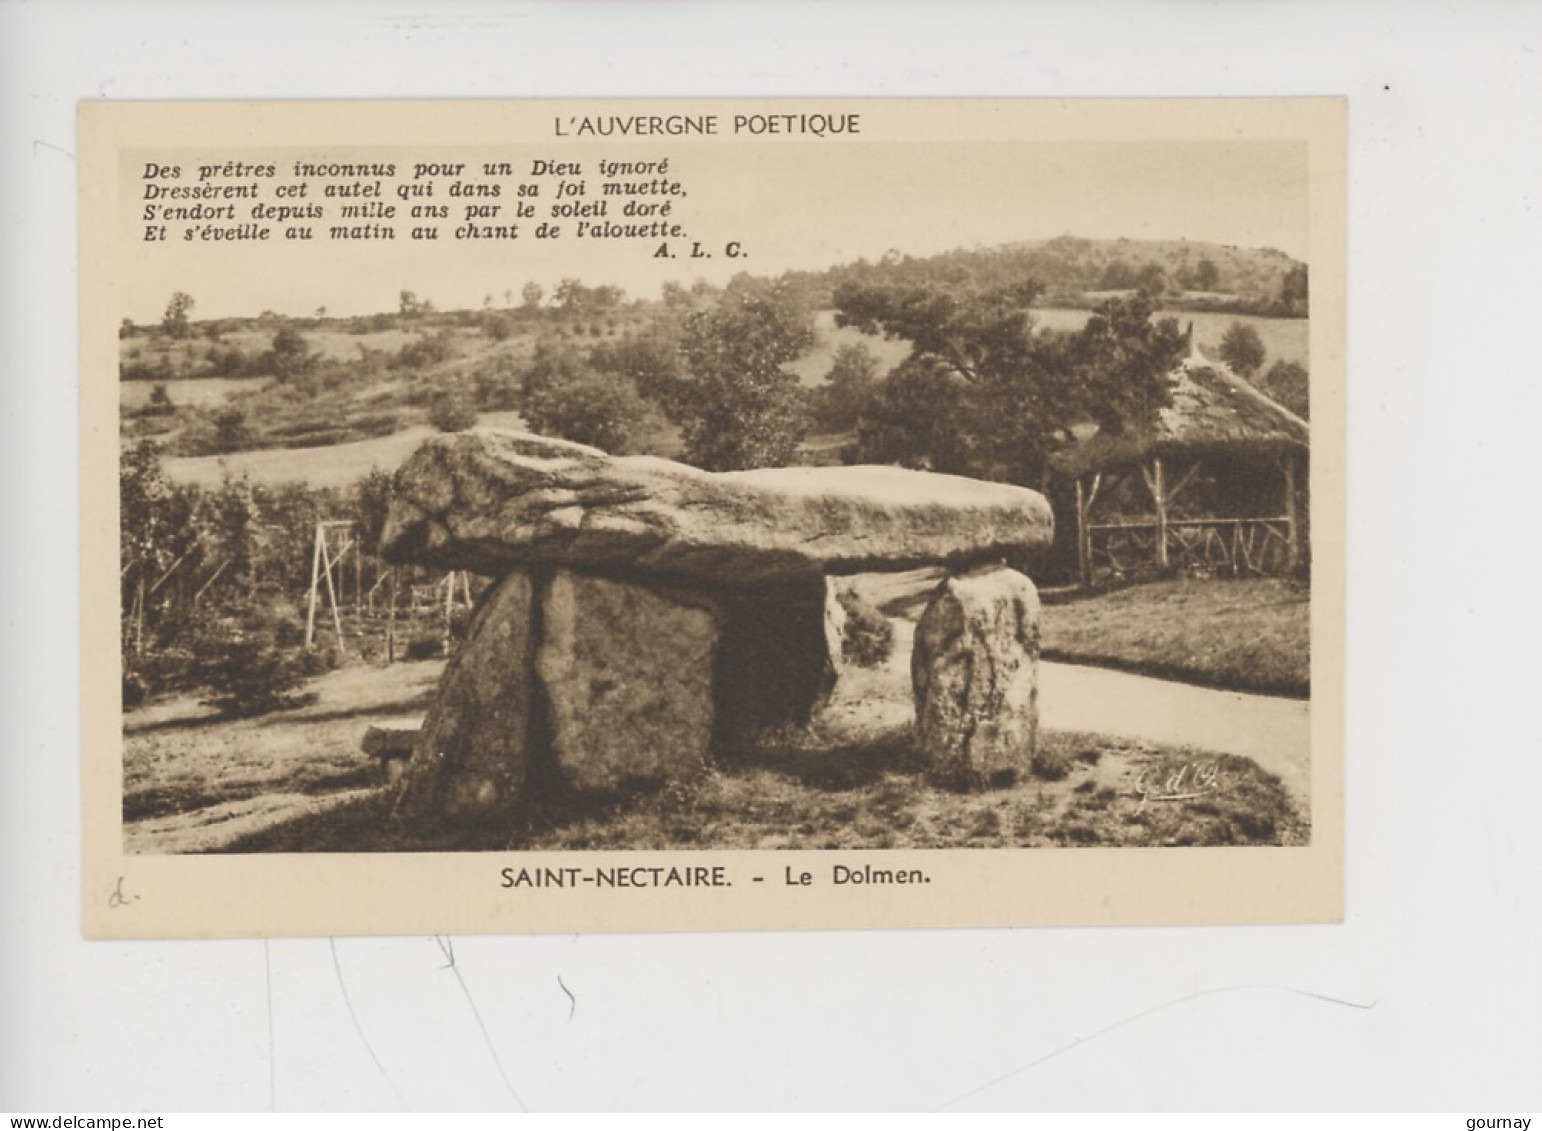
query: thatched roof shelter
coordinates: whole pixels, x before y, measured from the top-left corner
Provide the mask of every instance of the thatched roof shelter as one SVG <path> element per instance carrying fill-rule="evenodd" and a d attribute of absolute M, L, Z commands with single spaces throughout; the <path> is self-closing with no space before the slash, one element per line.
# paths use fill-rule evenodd
<path fill-rule="evenodd" d="M 1309 447 L 1310 425 L 1192 345 L 1190 355 L 1171 373 L 1172 403 L 1156 412 L 1152 420 L 1132 426 L 1117 435 L 1098 431 L 1061 456 L 1056 465 L 1067 474 L 1079 477 L 1091 472 L 1136 468 L 1156 457 L 1179 461 L 1220 454 L 1266 458 L 1293 454 L 1304 455 Z"/>
<path fill-rule="evenodd" d="M 1056 460 L 1057 468 L 1076 482 L 1078 554 L 1083 584 L 1092 585 L 1097 553 L 1094 536 L 1104 537 L 1106 558 L 1114 558 L 1107 539 L 1121 537 L 1149 547 L 1156 568 L 1170 569 L 1172 553 L 1192 559 L 1201 552 L 1207 565 L 1219 560 L 1234 570 L 1263 568 L 1262 548 L 1273 544 L 1279 568 L 1295 569 L 1302 559 L 1303 529 L 1300 492 L 1305 480 L 1300 473 L 1309 453 L 1310 425 L 1191 344 L 1189 356 L 1171 373 L 1171 402 L 1152 416 L 1117 433 L 1096 431 Z M 1210 465 L 1213 478 L 1245 472 L 1248 478 L 1280 475 L 1279 509 L 1276 513 L 1220 520 L 1172 520 L 1169 508 L 1204 465 Z M 1093 525 L 1090 514 L 1101 487 L 1139 471 L 1156 509 L 1154 521 Z"/>

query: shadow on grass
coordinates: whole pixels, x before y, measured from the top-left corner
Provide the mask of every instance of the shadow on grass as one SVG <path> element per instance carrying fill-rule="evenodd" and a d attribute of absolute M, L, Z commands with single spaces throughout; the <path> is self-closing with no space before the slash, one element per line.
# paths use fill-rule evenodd
<path fill-rule="evenodd" d="M 199 782 L 135 789 L 125 795 L 122 806 L 122 818 L 125 823 L 179 815 L 218 805 L 249 800 L 275 791 L 274 783 L 262 780 Z M 380 768 L 372 762 L 347 766 L 323 765 L 296 774 L 282 786 L 283 792 L 295 792 L 320 797 L 333 793 L 379 786 L 381 778 Z"/>
<path fill-rule="evenodd" d="M 182 715 L 154 721 L 133 723 L 125 723 L 123 727 L 123 735 L 130 736 L 204 727 L 229 721 L 229 717 L 211 709 L 207 712 L 193 715 Z"/>
<path fill-rule="evenodd" d="M 783 776 L 809 788 L 828 791 L 849 790 L 869 785 L 890 774 L 920 774 L 924 769 L 924 760 L 915 745 L 912 729 L 907 726 L 892 730 L 865 742 L 849 741 L 826 745 L 811 745 L 796 734 L 770 736 L 759 745 L 720 755 L 721 764 L 732 769 L 761 769 Z"/>
<path fill-rule="evenodd" d="M 412 715 L 426 712 L 431 705 L 435 696 L 435 689 L 431 687 L 420 694 L 399 701 L 386 703 L 367 703 L 351 707 L 320 711 L 288 712 L 277 712 L 261 719 L 261 725 L 276 725 L 286 723 L 314 723 L 353 720 L 351 719 Z"/>

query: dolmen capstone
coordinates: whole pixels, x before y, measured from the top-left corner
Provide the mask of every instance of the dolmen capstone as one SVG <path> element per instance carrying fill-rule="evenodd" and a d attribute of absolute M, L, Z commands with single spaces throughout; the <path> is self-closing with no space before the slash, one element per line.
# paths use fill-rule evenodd
<path fill-rule="evenodd" d="M 554 788 L 613 790 L 634 781 L 675 781 L 701 772 L 716 751 L 779 724 L 804 725 L 833 688 L 840 666 L 840 614 L 829 579 L 840 575 L 944 565 L 954 572 L 921 620 L 935 625 L 913 663 L 922 748 L 945 777 L 973 765 L 976 776 L 993 776 L 1032 759 L 1033 720 L 983 719 L 993 711 L 1034 712 L 1033 673 L 1037 654 L 1036 599 L 1027 578 L 1003 567 L 978 568 L 1050 544 L 1054 523 L 1045 498 L 1025 488 L 889 467 L 787 468 L 714 474 L 654 457 L 612 457 L 594 448 L 520 432 L 477 430 L 428 440 L 399 470 L 381 548 L 390 562 L 471 571 L 497 579 L 480 597 L 414 746 L 397 812 L 447 815 L 497 811 L 528 792 Z M 961 742 L 950 720 L 975 732 Z M 1004 586 L 1010 599 L 985 593 Z"/>

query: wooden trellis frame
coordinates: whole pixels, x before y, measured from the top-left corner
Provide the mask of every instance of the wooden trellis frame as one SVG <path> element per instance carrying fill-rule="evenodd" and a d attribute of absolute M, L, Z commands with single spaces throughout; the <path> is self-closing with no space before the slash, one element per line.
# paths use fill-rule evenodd
<path fill-rule="evenodd" d="M 308 595 L 306 631 L 304 645 L 307 650 L 314 646 L 316 610 L 319 598 L 320 583 L 324 579 L 340 652 L 346 650 L 340 608 L 333 576 L 334 568 L 340 569 L 347 554 L 352 550 L 357 556 L 357 540 L 353 534 L 354 523 L 348 520 L 318 521 L 315 530 L 312 567 Z M 345 539 L 334 557 L 331 546 L 333 530 L 345 532 Z"/>

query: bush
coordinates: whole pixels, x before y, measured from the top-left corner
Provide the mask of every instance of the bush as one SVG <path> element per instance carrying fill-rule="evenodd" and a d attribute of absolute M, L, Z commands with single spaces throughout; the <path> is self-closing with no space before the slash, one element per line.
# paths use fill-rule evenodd
<path fill-rule="evenodd" d="M 297 616 L 279 606 L 258 606 L 202 635 L 193 644 L 205 682 L 213 694 L 203 702 L 232 717 L 247 717 L 298 706 L 314 700 L 316 695 L 299 693 L 307 676 L 326 664 L 326 658 L 307 654 L 299 647 L 302 636 Z"/>
<path fill-rule="evenodd" d="M 255 434 L 248 424 L 245 411 L 233 406 L 228 406 L 217 411 L 213 417 L 214 430 L 213 447 L 215 452 L 221 454 L 243 450 L 251 446 L 255 439 Z"/>
<path fill-rule="evenodd" d="M 1220 359 L 1242 377 L 1249 378 L 1261 368 L 1266 358 L 1266 349 L 1260 335 L 1253 326 L 1240 322 L 1233 322 L 1224 334 L 1219 350 Z"/>
<path fill-rule="evenodd" d="M 1308 370 L 1297 362 L 1280 359 L 1275 361 L 1261 380 L 1260 387 L 1274 400 L 1304 418 L 1309 418 L 1310 382 Z"/>
<path fill-rule="evenodd" d="M 425 336 L 405 344 L 387 359 L 387 367 L 393 369 L 421 369 L 436 365 L 450 358 L 454 353 L 451 335 L 447 331 Z"/>
<path fill-rule="evenodd" d="M 627 378 L 603 376 L 586 371 L 532 391 L 523 413 L 531 428 L 537 432 L 592 446 L 613 454 L 625 454 L 637 425 L 649 415 L 650 407 L 638 394 L 634 384 Z"/>
<path fill-rule="evenodd" d="M 888 619 L 875 607 L 862 598 L 856 591 L 847 589 L 838 594 L 838 600 L 846 615 L 842 639 L 842 658 L 864 667 L 879 667 L 888 660 L 893 651 L 893 628 Z"/>
<path fill-rule="evenodd" d="M 142 705 L 151 692 L 150 682 L 142 672 L 125 667 L 122 676 L 122 706 L 125 711 Z"/>
<path fill-rule="evenodd" d="M 467 399 L 452 393 L 443 393 L 434 397 L 430 404 L 429 413 L 430 422 L 442 432 L 459 432 L 473 427 L 477 420 L 477 412 L 475 406 Z"/>
<path fill-rule="evenodd" d="M 405 646 L 404 656 L 406 660 L 411 661 L 437 659 L 445 655 L 443 636 L 420 636 L 409 640 Z"/>

